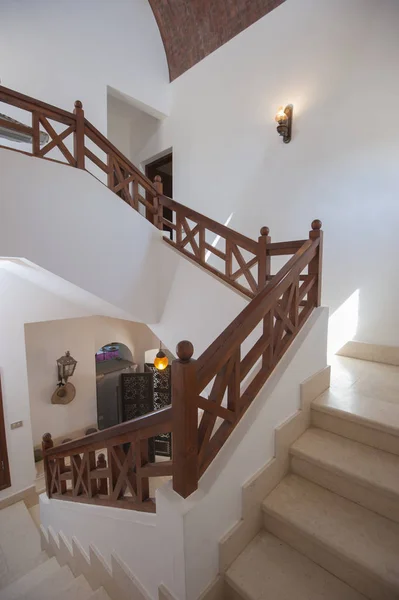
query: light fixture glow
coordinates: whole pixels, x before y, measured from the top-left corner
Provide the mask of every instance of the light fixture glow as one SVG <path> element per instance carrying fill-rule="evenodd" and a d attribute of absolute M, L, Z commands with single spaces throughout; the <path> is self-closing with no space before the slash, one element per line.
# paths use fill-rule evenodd
<path fill-rule="evenodd" d="M 166 355 L 163 351 L 162 348 L 162 344 L 160 341 L 160 347 L 159 351 L 156 355 L 155 359 L 154 360 L 154 366 L 159 370 L 165 370 L 169 363 L 168 357 Z"/>

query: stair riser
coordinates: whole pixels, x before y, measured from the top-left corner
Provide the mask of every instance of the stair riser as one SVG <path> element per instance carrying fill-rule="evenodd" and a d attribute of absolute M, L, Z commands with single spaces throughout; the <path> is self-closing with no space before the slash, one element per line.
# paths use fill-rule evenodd
<path fill-rule="evenodd" d="M 389 433 L 376 429 L 372 428 L 366 424 L 358 421 L 349 420 L 344 417 L 339 417 L 330 413 L 323 412 L 312 408 L 311 413 L 311 421 L 312 425 L 353 440 L 394 454 L 399 455 L 399 437 L 393 435 Z"/>
<path fill-rule="evenodd" d="M 264 525 L 265 529 L 287 543 L 325 569 L 352 587 L 372 600 L 398 600 L 398 591 L 393 590 L 380 580 L 377 581 L 370 573 L 359 565 L 345 559 L 345 557 L 336 555 L 331 549 L 317 541 L 316 537 L 310 536 L 293 525 L 276 517 L 270 513 L 264 510 Z"/>
<path fill-rule="evenodd" d="M 298 456 L 291 456 L 291 471 L 298 475 L 362 506 L 391 519 L 399 523 L 399 496 L 395 498 L 387 495 L 384 491 L 376 487 L 366 486 L 359 481 L 344 474 L 338 474 Z"/>
<path fill-rule="evenodd" d="M 239 593 L 230 583 L 227 578 L 226 578 L 224 586 L 224 600 L 248 600 L 248 598 L 243 592 Z"/>

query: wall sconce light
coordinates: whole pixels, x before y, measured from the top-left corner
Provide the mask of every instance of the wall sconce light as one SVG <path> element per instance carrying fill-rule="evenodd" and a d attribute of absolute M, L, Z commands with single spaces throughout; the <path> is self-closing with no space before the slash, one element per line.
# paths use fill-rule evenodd
<path fill-rule="evenodd" d="M 60 357 L 57 361 L 58 375 L 58 382 L 57 387 L 52 396 L 51 400 L 52 404 L 68 404 L 74 399 L 76 392 L 74 385 L 67 381 L 68 379 L 73 376 L 77 363 L 77 361 L 71 356 L 69 351 L 67 351 L 64 356 Z"/>
<path fill-rule="evenodd" d="M 168 365 L 169 361 L 166 355 L 162 350 L 162 342 L 160 342 L 160 347 L 159 351 L 156 355 L 156 356 L 154 360 L 154 366 L 159 370 L 165 370 Z"/>
<path fill-rule="evenodd" d="M 291 140 L 292 127 L 293 109 L 293 105 L 291 104 L 284 107 L 286 108 L 281 107 L 276 115 L 275 119 L 278 124 L 277 131 L 279 135 L 283 137 L 283 142 L 288 144 Z"/>

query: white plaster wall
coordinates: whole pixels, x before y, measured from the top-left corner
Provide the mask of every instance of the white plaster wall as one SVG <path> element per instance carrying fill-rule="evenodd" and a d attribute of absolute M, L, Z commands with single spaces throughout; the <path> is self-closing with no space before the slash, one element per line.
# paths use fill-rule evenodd
<path fill-rule="evenodd" d="M 157 132 L 161 124 L 160 120 L 148 114 L 144 111 L 109 93 L 108 95 L 107 114 L 107 138 L 139 168 L 144 158 L 142 155 L 142 149 L 146 146 L 148 142 Z"/>
<path fill-rule="evenodd" d="M 58 534 L 61 530 L 70 541 L 74 535 L 87 552 L 91 542 L 109 563 L 112 550 L 125 562 L 154 600 L 158 597 L 158 587 L 162 582 L 177 600 L 196 600 L 218 573 L 218 545 L 221 538 L 241 517 L 242 485 L 274 456 L 274 429 L 296 412 L 300 405 L 300 383 L 326 366 L 326 348 L 328 309 L 320 308 L 314 312 L 233 434 L 201 480 L 198 491 L 185 500 L 173 492 L 171 483 L 167 483 L 156 491 L 157 515 L 149 515 L 112 508 L 96 507 L 40 498 L 42 524 L 46 528 L 51 527 Z M 140 544 L 133 543 L 140 538 Z"/>
<path fill-rule="evenodd" d="M 2 214 L 0 225 L 0 256 L 23 257 L 124 311 L 127 317 L 133 320 L 150 323 L 158 321 L 173 281 L 173 274 L 178 260 L 172 251 L 165 260 L 167 250 L 158 230 L 111 191 L 86 172 L 48 161 L 27 156 L 5 149 L 0 151 L 0 202 Z"/>
<path fill-rule="evenodd" d="M 12 486 L 0 492 L 0 499 L 25 489 L 34 483 L 35 473 L 33 454 L 33 446 L 25 348 L 24 323 L 30 321 L 39 321 L 45 319 L 63 319 L 88 315 L 91 313 L 85 308 L 61 298 L 9 272 L 0 267 L 0 294 L 1 300 L 0 323 L 0 369 L 4 408 L 6 436 L 10 465 Z M 13 430 L 9 429 L 12 422 L 23 420 L 23 427 Z"/>
<path fill-rule="evenodd" d="M 89 546 L 94 545 L 108 565 L 111 566 L 111 553 L 116 553 L 130 569 L 151 599 L 158 599 L 158 586 L 163 583 L 176 592 L 176 598 L 181 599 L 185 598 L 184 550 L 183 545 L 183 522 L 180 515 L 174 508 L 173 503 L 166 503 L 158 507 L 157 515 L 121 509 L 72 503 L 63 501 L 50 500 L 43 493 L 40 497 L 40 511 L 41 523 L 46 529 L 50 526 L 57 535 L 61 531 L 72 546 L 72 537 L 76 538 L 89 556 Z"/>
<path fill-rule="evenodd" d="M 112 86 L 152 112 L 167 114 L 169 110 L 169 78 L 166 58 L 160 34 L 148 0 L 57 0 L 53 3 L 46 0 L 3 0 L 0 4 L 0 77 L 2 84 L 67 110 L 73 110 L 75 99 L 80 99 L 83 103 L 87 118 L 98 128 L 106 134 L 107 86 Z"/>
<path fill-rule="evenodd" d="M 330 306 L 332 314 L 355 292 L 359 289 L 359 309 L 351 321 L 359 320 L 354 338 L 364 342 L 399 345 L 399 314 L 396 308 L 399 290 L 396 259 L 399 248 L 399 239 L 396 233 L 399 214 L 397 198 L 399 190 L 399 123 L 394 116 L 399 93 L 399 82 L 395 75 L 399 51 L 398 21 L 399 5 L 396 0 L 289 0 L 216 51 L 173 82 L 173 110 L 143 152 L 149 157 L 173 145 L 174 156 L 174 198 L 223 223 L 233 213 L 230 226 L 253 238 L 257 236 L 261 226 L 269 225 L 273 241 L 306 238 L 312 219 L 319 218 L 324 222 L 325 238 L 323 303 Z M 292 102 L 294 106 L 293 142 L 286 146 L 276 132 L 275 114 L 279 106 Z"/>
<path fill-rule="evenodd" d="M 48 431 L 54 438 L 65 437 L 74 432 L 97 424 L 97 408 L 95 354 L 98 349 L 107 343 L 115 341 L 125 344 L 132 353 L 134 361 L 143 369 L 145 351 L 153 347 L 157 340 L 153 333 L 144 324 L 103 317 L 87 317 L 82 318 L 31 323 L 25 325 L 25 337 L 29 395 L 33 441 L 34 445 L 40 445 L 43 434 Z M 51 405 L 51 398 L 58 380 L 56 360 L 68 350 L 78 362 L 72 381 L 76 389 L 76 398 L 69 405 Z"/>

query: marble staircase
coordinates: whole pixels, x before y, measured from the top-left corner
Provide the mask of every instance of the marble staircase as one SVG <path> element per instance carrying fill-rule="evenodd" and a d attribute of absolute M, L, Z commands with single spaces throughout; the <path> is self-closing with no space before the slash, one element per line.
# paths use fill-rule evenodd
<path fill-rule="evenodd" d="M 313 402 L 311 410 L 312 425 L 290 448 L 290 472 L 263 501 L 263 529 L 232 564 L 225 575 L 225 599 L 230 600 L 339 600 L 399 600 L 399 368 L 352 359 L 336 358 L 331 388 Z"/>
<path fill-rule="evenodd" d="M 55 557 L 49 558 L 47 554 L 41 550 L 40 533 L 23 501 L 0 510 L 0 600 L 111 600 L 104 589 L 100 588 L 93 590 L 83 575 L 75 577 L 67 564 L 61 567 Z"/>

